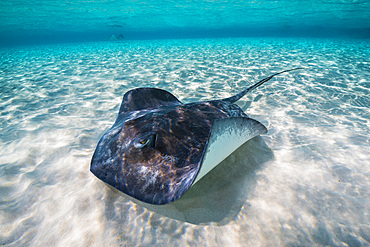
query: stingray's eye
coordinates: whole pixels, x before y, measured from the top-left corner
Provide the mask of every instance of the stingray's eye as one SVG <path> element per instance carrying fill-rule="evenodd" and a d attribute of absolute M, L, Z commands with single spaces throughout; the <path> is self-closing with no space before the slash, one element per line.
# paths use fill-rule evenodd
<path fill-rule="evenodd" d="M 157 134 L 151 134 L 151 135 L 144 137 L 146 138 L 141 138 L 137 140 L 134 144 L 136 148 L 141 148 L 148 147 L 152 148 L 155 147 L 156 135 Z"/>

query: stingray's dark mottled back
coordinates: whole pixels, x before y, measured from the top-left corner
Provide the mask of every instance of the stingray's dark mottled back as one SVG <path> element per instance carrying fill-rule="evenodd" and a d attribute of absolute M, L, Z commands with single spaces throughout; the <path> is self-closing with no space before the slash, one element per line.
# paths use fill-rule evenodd
<path fill-rule="evenodd" d="M 125 121 L 117 122 L 102 138 L 97 147 L 92 160 L 91 170 L 98 178 L 129 195 L 142 201 L 154 204 L 165 204 L 177 200 L 189 189 L 199 170 L 211 131 L 213 123 L 215 119 L 237 116 L 247 117 L 239 107 L 216 101 L 167 107 L 160 111 L 150 111 L 140 117 Z M 145 145 L 147 141 L 152 143 Z"/>

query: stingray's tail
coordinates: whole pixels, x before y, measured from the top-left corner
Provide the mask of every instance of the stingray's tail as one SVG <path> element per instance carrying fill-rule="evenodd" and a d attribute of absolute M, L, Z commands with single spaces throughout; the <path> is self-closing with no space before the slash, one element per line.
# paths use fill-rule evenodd
<path fill-rule="evenodd" d="M 231 103 L 233 103 L 240 99 L 241 98 L 246 94 L 256 88 L 273 78 L 274 76 L 287 72 L 300 69 L 305 69 L 303 68 L 293 68 L 295 69 L 286 70 L 276 73 L 266 78 L 265 78 L 253 85 L 239 93 L 231 97 L 223 99 L 222 101 L 227 101 Z"/>

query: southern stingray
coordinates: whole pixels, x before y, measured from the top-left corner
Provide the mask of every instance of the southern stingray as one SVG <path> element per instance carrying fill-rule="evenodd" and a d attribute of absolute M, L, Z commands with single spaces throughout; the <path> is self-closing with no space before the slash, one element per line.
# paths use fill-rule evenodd
<path fill-rule="evenodd" d="M 268 132 L 266 127 L 258 121 L 248 117 L 239 106 L 233 104 L 246 94 L 279 74 L 301 68 L 297 68 L 277 73 L 265 78 L 234 96 L 223 99 L 183 104 L 173 95 L 165 90 L 154 88 L 136 88 L 125 93 L 117 118 L 114 124 L 102 137 L 98 143 L 91 162 L 91 172 L 98 178 L 126 194 L 146 203 L 157 204 L 167 204 L 180 198 L 191 186 L 244 143 L 254 137 Z"/>

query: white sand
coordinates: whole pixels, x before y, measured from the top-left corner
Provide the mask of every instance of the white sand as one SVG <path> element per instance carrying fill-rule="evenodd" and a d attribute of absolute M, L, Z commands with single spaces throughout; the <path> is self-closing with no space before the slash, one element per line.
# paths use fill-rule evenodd
<path fill-rule="evenodd" d="M 320 245 L 343 246 L 368 246 L 370 241 L 370 161 L 369 129 L 370 77 L 370 46 L 367 42 L 293 39 L 232 39 L 228 40 L 186 40 L 80 44 L 75 45 L 22 48 L 0 52 L 0 244 L 8 246 L 261 246 L 303 246 Z M 159 87 L 171 92 L 184 102 L 214 99 L 233 95 L 253 83 L 276 72 L 295 67 L 306 67 L 306 70 L 280 75 L 240 101 L 239 105 L 252 117 L 266 125 L 269 130 L 268 134 L 252 140 L 238 150 L 187 192 L 181 200 L 166 206 L 152 206 L 137 202 L 101 182 L 89 172 L 89 164 L 97 141 L 114 122 L 123 94 L 129 89 L 146 86 Z"/>

